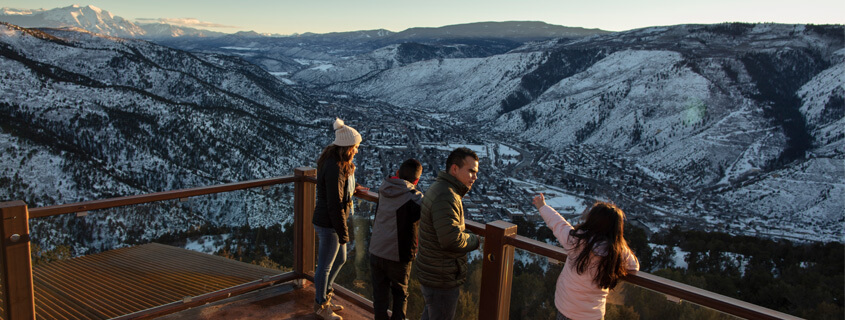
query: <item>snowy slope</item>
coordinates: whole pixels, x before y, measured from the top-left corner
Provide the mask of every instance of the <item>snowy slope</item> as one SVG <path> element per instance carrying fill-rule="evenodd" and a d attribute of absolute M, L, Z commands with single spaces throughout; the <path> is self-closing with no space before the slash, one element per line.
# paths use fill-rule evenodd
<path fill-rule="evenodd" d="M 827 241 L 842 241 L 842 225 L 845 221 L 845 197 L 845 161 L 841 158 L 813 158 L 782 169 L 770 172 L 756 179 L 751 179 L 736 187 L 729 188 L 719 193 L 731 204 L 730 208 L 740 208 L 740 212 L 731 210 L 731 214 L 748 217 L 759 217 L 773 226 L 763 226 L 764 230 L 782 228 L 782 225 L 794 225 L 794 228 L 783 228 L 789 230 L 793 230 L 795 234 L 780 232 L 793 238 L 816 239 L 823 235 L 833 235 Z"/>
<path fill-rule="evenodd" d="M 687 176 L 680 178 L 698 184 L 713 183 L 720 178 L 719 166 L 727 166 L 730 173 L 742 174 L 747 161 L 756 162 L 759 167 L 779 154 L 761 151 L 761 146 L 778 148 L 783 139 L 754 106 L 753 102 L 736 92 L 721 91 L 707 78 L 687 67 L 681 67 L 684 58 L 678 52 L 664 51 L 628 51 L 615 52 L 586 70 L 555 84 L 529 105 L 518 111 L 504 114 L 497 123 L 501 129 L 519 133 L 523 139 L 536 139 L 553 148 L 562 148 L 571 144 L 585 143 L 603 146 L 638 158 L 641 165 L 658 172 L 675 172 Z M 760 129 L 742 130 L 749 126 Z M 689 176 L 690 170 L 699 176 Z"/>
<path fill-rule="evenodd" d="M 32 207 L 210 185 L 292 174 L 293 168 L 308 162 L 320 147 L 312 137 L 324 129 L 306 123 L 318 115 L 312 108 L 316 103 L 309 96 L 286 86 L 259 68 L 232 57 L 209 55 L 199 56 L 141 41 L 130 41 L 78 32 L 47 30 L 53 34 L 7 25 L 0 25 L 0 132 L 0 145 L 6 150 L 0 158 L 0 169 L 7 178 L 0 180 L 0 193 L 7 199 L 23 199 Z M 144 205 L 137 208 L 94 212 L 82 222 L 65 217 L 38 221 L 32 228 L 45 245 L 82 241 L 81 250 L 113 247 L 130 242 L 148 240 L 169 231 L 184 230 L 200 224 L 265 225 L 291 220 L 290 196 L 277 189 L 262 193 L 250 190 L 192 200 L 186 203 Z M 112 239 L 105 244 L 91 232 Z M 65 225 L 70 232 L 59 232 L 56 224 Z M 145 218 L 144 212 L 157 212 L 154 218 Z"/>
<path fill-rule="evenodd" d="M 817 75 L 797 92 L 803 103 L 800 110 L 806 119 L 809 127 L 813 134 L 816 154 L 831 156 L 845 154 L 845 106 L 845 75 L 845 49 L 841 49 L 835 52 L 834 59 L 838 62 Z"/>
<path fill-rule="evenodd" d="M 502 96 L 515 89 L 520 79 L 501 75 L 525 73 L 535 66 L 542 58 L 542 53 L 516 54 L 503 54 L 487 58 L 443 59 L 433 59 L 403 65 L 395 61 L 395 46 L 374 51 L 372 54 L 336 63 L 329 67 L 308 69 L 293 76 L 295 81 L 327 85 L 326 90 L 348 92 L 364 97 L 377 98 L 393 104 L 426 110 L 435 110 L 445 112 L 457 112 L 465 116 L 476 116 L 489 119 L 495 115 L 495 110 L 486 110 L 479 107 L 498 103 Z"/>
<path fill-rule="evenodd" d="M 521 47 L 512 53 L 485 58 L 461 59 L 433 59 L 407 64 L 398 63 L 397 46 L 384 47 L 369 54 L 318 66 L 292 75 L 295 82 L 382 100 L 398 105 L 439 112 L 455 112 L 472 120 L 491 121 L 503 132 L 512 132 L 527 140 L 539 139 L 553 149 L 575 143 L 589 143 L 611 148 L 642 159 L 642 165 L 654 171 L 667 173 L 674 179 L 700 186 L 737 180 L 776 161 L 787 148 L 788 134 L 775 119 L 764 108 L 772 102 L 760 100 L 760 76 L 757 70 L 746 70 L 746 63 L 768 63 L 783 56 L 800 63 L 805 51 L 831 55 L 830 48 L 843 45 L 803 26 L 779 25 L 717 25 L 713 26 L 681 26 L 644 29 L 559 43 L 550 48 L 548 43 Z M 833 68 L 820 74 L 818 82 L 829 84 L 837 79 L 838 62 L 822 56 Z M 791 59 L 789 51 L 798 51 L 799 56 Z M 805 72 L 818 72 L 812 64 Z M 592 59 L 581 56 L 595 54 Z"/>
<path fill-rule="evenodd" d="M 541 145 L 562 152 L 574 145 L 592 145 L 610 158 L 623 157 L 636 163 L 630 170 L 638 170 L 688 194 L 704 194 L 734 206 L 741 217 L 753 217 L 764 206 L 765 215 L 793 226 L 832 223 L 842 218 L 841 184 L 827 178 L 841 179 L 845 136 L 845 76 L 843 25 L 730 24 L 655 27 L 610 34 L 527 44 L 504 54 L 481 58 L 430 59 L 407 64 L 396 63 L 395 51 L 388 47 L 294 75 L 295 82 L 359 95 L 411 108 L 446 114 L 522 141 Z M 827 235 L 836 235 L 836 230 L 824 230 Z M 815 209 L 826 211 L 811 215 Z M 800 188 L 802 183 L 813 187 Z"/>

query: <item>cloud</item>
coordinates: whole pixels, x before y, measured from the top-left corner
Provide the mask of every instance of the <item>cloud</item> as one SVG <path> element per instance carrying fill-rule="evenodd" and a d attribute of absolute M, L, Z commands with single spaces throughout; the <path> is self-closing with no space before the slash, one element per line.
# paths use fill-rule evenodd
<path fill-rule="evenodd" d="M 159 18 L 155 19 L 151 18 L 138 18 L 135 20 L 139 23 L 147 24 L 148 23 L 161 23 L 187 27 L 210 28 L 238 28 L 240 27 L 209 22 L 201 21 L 195 18 Z"/>

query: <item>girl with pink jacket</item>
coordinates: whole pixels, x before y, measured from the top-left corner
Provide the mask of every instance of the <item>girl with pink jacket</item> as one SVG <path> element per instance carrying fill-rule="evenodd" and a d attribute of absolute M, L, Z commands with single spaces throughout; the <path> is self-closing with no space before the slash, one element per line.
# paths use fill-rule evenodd
<path fill-rule="evenodd" d="M 623 237 L 624 223 L 624 213 L 615 205 L 599 201 L 593 205 L 583 219 L 583 223 L 574 227 L 552 208 L 546 204 L 543 194 L 539 194 L 532 201 L 542 217 L 568 255 L 563 269 L 556 283 L 555 304 L 557 311 L 557 320 L 603 319 L 605 312 L 606 298 L 610 290 L 616 286 L 620 278 L 628 274 L 630 270 L 639 270 L 639 263 Z"/>

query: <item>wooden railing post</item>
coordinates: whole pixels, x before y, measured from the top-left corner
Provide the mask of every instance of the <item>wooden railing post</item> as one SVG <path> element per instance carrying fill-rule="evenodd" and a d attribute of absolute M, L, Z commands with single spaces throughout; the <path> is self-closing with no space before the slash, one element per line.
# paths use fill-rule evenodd
<path fill-rule="evenodd" d="M 515 236 L 517 232 L 517 225 L 500 220 L 486 224 L 485 231 L 484 246 L 478 318 L 480 320 L 503 320 L 509 318 L 509 310 L 513 271 L 514 247 L 505 243 L 505 238 Z"/>
<path fill-rule="evenodd" d="M 295 182 L 294 216 L 294 271 L 300 274 L 304 275 L 315 272 L 315 231 L 312 224 L 312 219 L 316 201 L 316 184 L 305 181 L 306 177 L 316 177 L 316 169 L 308 167 L 299 167 L 295 169 L 295 176 L 302 179 Z"/>
<path fill-rule="evenodd" d="M 2 275 L 3 279 L 2 288 L 3 308 L 6 312 L 4 319 L 14 320 L 23 319 L 35 319 L 34 290 L 32 273 L 30 239 L 28 220 L 29 214 L 26 203 L 21 201 L 0 202 L 0 215 L 2 215 L 0 222 L 0 235 L 2 235 L 2 245 L 0 245 L 0 255 L 2 255 Z"/>

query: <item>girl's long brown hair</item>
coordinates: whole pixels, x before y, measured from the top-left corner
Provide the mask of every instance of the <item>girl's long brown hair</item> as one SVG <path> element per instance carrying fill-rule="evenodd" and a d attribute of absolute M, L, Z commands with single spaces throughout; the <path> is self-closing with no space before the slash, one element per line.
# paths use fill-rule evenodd
<path fill-rule="evenodd" d="M 618 280 L 628 274 L 626 267 L 625 260 L 627 253 L 630 249 L 623 235 L 624 231 L 624 212 L 613 204 L 604 202 L 596 202 L 587 214 L 585 222 L 575 227 L 569 234 L 577 239 L 576 246 L 582 249 L 575 260 L 575 266 L 578 274 L 582 274 L 590 268 L 591 256 L 596 247 L 606 245 L 606 254 L 600 257 L 595 267 L 596 271 L 593 282 L 603 289 L 607 288 L 612 289 L 617 285 Z"/>
<path fill-rule="evenodd" d="M 341 176 L 349 177 L 355 170 L 355 166 L 352 161 L 353 157 L 352 151 L 354 146 L 339 146 L 332 144 L 324 149 L 317 161 L 317 166 L 318 170 L 321 170 L 324 163 L 328 158 L 334 158 L 337 162 Z"/>

